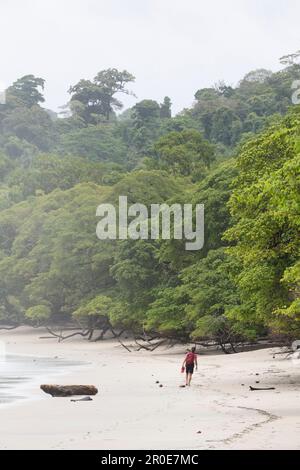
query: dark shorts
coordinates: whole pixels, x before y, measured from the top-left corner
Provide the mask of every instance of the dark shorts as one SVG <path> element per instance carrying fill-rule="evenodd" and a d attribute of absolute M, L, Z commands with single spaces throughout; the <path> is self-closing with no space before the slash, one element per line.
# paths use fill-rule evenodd
<path fill-rule="evenodd" d="M 194 370 L 194 364 L 186 364 L 186 373 L 189 374 L 193 374 Z"/>

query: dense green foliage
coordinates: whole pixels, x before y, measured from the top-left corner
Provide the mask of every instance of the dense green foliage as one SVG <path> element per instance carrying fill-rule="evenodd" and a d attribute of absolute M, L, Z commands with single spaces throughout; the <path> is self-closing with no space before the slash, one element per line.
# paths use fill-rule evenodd
<path fill-rule="evenodd" d="M 214 340 L 222 346 L 272 332 L 286 333 L 296 336 L 300 329 L 299 209 L 300 205 L 300 111 L 296 105 L 291 110 L 291 84 L 299 72 L 299 66 L 292 65 L 277 73 L 261 70 L 248 73 L 235 89 L 222 83 L 214 88 L 197 90 L 193 107 L 171 117 L 171 98 L 166 97 L 159 103 L 150 99 L 140 101 L 120 115 L 115 112 L 123 107 L 117 94 L 128 93 L 127 85 L 135 80 L 129 72 L 112 69 L 99 72 L 93 80 L 82 80 L 70 88 L 69 111 L 62 118 L 42 107 L 45 80 L 30 75 L 20 78 L 7 91 L 7 102 L 0 106 L 0 320 L 11 323 L 28 322 L 39 324 L 67 321 L 71 319 L 92 329 L 105 324 L 139 333 L 145 331 L 183 340 Z M 205 244 L 203 250 L 186 252 L 183 240 L 98 240 L 96 236 L 96 208 L 101 202 L 118 204 L 119 195 L 127 195 L 129 204 L 180 203 L 205 204 Z"/>
<path fill-rule="evenodd" d="M 234 223 L 224 236 L 235 244 L 230 249 L 231 256 L 241 262 L 241 267 L 235 279 L 242 299 L 242 306 L 234 307 L 230 313 L 231 319 L 245 317 L 254 321 L 262 320 L 272 324 L 283 323 L 284 317 L 289 324 L 292 318 L 293 328 L 297 327 L 299 299 L 297 297 L 298 274 L 300 243 L 300 171 L 299 137 L 300 115 L 288 116 L 279 126 L 271 128 L 259 137 L 245 145 L 237 160 L 239 172 L 230 201 L 230 208 Z"/>

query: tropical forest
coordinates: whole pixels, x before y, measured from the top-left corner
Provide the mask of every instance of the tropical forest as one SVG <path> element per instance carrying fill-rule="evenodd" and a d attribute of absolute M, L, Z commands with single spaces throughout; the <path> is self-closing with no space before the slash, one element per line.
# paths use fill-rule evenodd
<path fill-rule="evenodd" d="M 133 94 L 134 83 L 140 79 L 129 71 L 112 68 L 99 71 L 95 77 L 83 76 L 79 83 L 67 84 L 69 99 L 57 113 L 46 108 L 44 94 L 47 84 L 43 78 L 29 74 L 19 78 L 7 88 L 0 106 L 0 328 L 13 328 L 20 325 L 45 326 L 51 331 L 66 327 L 90 340 L 103 339 L 108 331 L 121 339 L 123 334 L 172 341 L 216 344 L 226 352 L 234 352 L 237 344 L 267 339 L 297 339 L 300 333 L 300 171 L 300 105 L 292 103 L 292 83 L 299 78 L 300 66 L 287 56 L 280 71 L 274 72 L 263 69 L 251 71 L 234 86 L 221 81 L 208 88 L 191 90 L 191 106 L 176 114 L 172 111 L 172 97 L 162 96 L 159 103 L 148 96 L 125 110 L 123 96 Z M 96 207 L 104 202 L 118 205 L 119 195 L 127 196 L 129 204 L 203 204 L 205 212 L 204 245 L 200 251 L 186 251 L 184 239 L 99 240 L 96 235 Z"/>

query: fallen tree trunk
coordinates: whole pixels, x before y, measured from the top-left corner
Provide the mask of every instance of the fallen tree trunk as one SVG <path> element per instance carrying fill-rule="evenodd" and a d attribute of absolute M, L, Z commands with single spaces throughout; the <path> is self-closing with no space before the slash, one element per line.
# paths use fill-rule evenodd
<path fill-rule="evenodd" d="M 53 337 L 58 338 L 58 342 L 68 339 L 75 336 L 80 336 L 85 337 L 90 334 L 90 330 L 84 331 L 77 331 L 68 335 L 64 336 L 62 335 L 62 331 L 58 334 L 53 331 L 48 327 L 46 327 L 47 330 Z M 46 337 L 40 337 L 40 339 L 46 339 Z"/>
<path fill-rule="evenodd" d="M 275 387 L 270 387 L 262 388 L 264 387 L 260 388 L 254 387 L 251 386 L 249 387 L 251 391 L 267 390 L 275 390 Z"/>
<path fill-rule="evenodd" d="M 166 342 L 168 340 L 161 339 L 163 340 L 159 341 L 153 345 L 148 341 L 146 342 L 150 345 L 148 346 L 140 344 L 135 338 L 135 342 L 138 347 L 137 351 L 140 351 L 142 349 L 153 352 L 154 350 Z"/>
<path fill-rule="evenodd" d="M 47 384 L 43 384 L 39 387 L 46 393 L 49 394 L 53 397 L 67 397 L 77 395 L 95 395 L 98 393 L 98 389 L 92 385 L 61 385 Z"/>
<path fill-rule="evenodd" d="M 129 352 L 131 352 L 130 348 L 125 345 L 120 339 L 119 336 L 117 339 L 120 344 Z"/>
<path fill-rule="evenodd" d="M 0 330 L 4 330 L 9 331 L 17 328 L 21 325 L 17 324 L 19 325 L 7 326 L 0 326 Z"/>

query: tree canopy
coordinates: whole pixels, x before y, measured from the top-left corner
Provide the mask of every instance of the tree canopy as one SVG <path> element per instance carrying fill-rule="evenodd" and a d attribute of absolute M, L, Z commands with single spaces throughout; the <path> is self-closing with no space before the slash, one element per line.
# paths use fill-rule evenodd
<path fill-rule="evenodd" d="M 0 319 L 1 323 L 59 324 L 72 321 L 91 331 L 98 328 L 127 330 L 136 334 L 152 334 L 172 339 L 215 342 L 227 352 L 235 349 L 235 343 L 265 335 L 280 334 L 296 337 L 300 329 L 299 213 L 300 117 L 299 105 L 291 106 L 291 84 L 299 76 L 298 54 L 281 58 L 286 67 L 276 73 L 263 69 L 251 71 L 234 87 L 221 81 L 212 87 L 196 90 L 193 105 L 172 117 L 171 98 L 166 95 L 157 101 L 150 98 L 139 99 L 132 107 L 122 112 L 121 94 L 132 94 L 128 87 L 136 80 L 131 73 L 113 68 L 101 71 L 92 79 L 83 79 L 69 89 L 70 99 L 67 112 L 59 116 L 43 107 L 45 80 L 29 74 L 17 80 L 7 89 L 7 102 L 0 104 Z M 96 236 L 96 208 L 101 203 L 111 203 L 117 208 L 120 195 L 127 196 L 129 204 L 140 203 L 150 208 L 151 204 L 205 204 L 205 246 L 199 251 L 186 251 L 184 241 L 175 239 L 135 240 L 99 240 Z"/>

